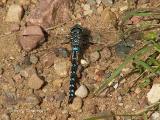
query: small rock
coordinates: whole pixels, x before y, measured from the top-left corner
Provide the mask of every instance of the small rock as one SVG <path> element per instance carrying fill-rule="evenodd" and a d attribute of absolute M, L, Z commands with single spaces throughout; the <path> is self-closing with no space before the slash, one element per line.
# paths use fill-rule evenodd
<path fill-rule="evenodd" d="M 107 60 L 110 59 L 111 55 L 112 55 L 110 49 L 107 47 L 106 47 L 99 53 L 101 53 L 101 57 Z"/>
<path fill-rule="evenodd" d="M 52 84 L 53 82 L 53 87 L 57 89 L 59 89 L 62 85 L 63 80 L 61 79 L 56 79 L 58 80 L 53 80 Z"/>
<path fill-rule="evenodd" d="M 30 56 L 28 55 L 24 55 L 26 56 L 23 56 L 22 60 L 22 64 L 25 66 L 29 66 L 33 63 L 30 62 Z"/>
<path fill-rule="evenodd" d="M 22 35 L 19 40 L 19 42 L 21 46 L 24 50 L 28 52 L 32 50 L 38 46 L 38 45 L 42 44 L 45 40 L 44 34 L 40 26 L 27 26 L 22 33 Z"/>
<path fill-rule="evenodd" d="M 129 43 L 130 41 L 121 41 L 115 45 L 115 51 L 118 56 L 122 57 L 122 58 L 125 57 L 127 54 L 129 54 L 130 50 L 132 49 L 133 46 L 131 46 L 129 44 L 131 44 Z M 129 44 L 128 44 L 129 43 Z"/>
<path fill-rule="evenodd" d="M 87 11 L 91 9 L 89 4 L 85 4 L 83 7 L 84 11 Z M 94 0 L 92 0 L 92 1 L 93 1 Z"/>
<path fill-rule="evenodd" d="M 10 6 L 8 12 L 7 11 L 6 21 L 9 22 L 20 22 L 23 15 L 23 8 L 19 5 L 14 4 Z"/>
<path fill-rule="evenodd" d="M 122 102 L 122 96 L 118 96 L 117 100 L 119 101 L 117 102 Z"/>
<path fill-rule="evenodd" d="M 97 62 L 95 61 L 99 60 L 100 56 L 100 54 L 98 51 L 94 51 L 96 52 L 92 52 L 90 55 L 90 58 L 91 62 Z"/>
<path fill-rule="evenodd" d="M 126 6 L 122 6 L 120 9 L 121 13 L 122 12 L 128 9 L 128 8 L 127 4 Z"/>
<path fill-rule="evenodd" d="M 54 65 L 54 67 L 56 74 L 60 76 L 61 77 L 67 77 L 68 75 L 69 70 L 70 66 L 69 63 L 70 65 L 69 61 L 67 61 L 64 59 L 56 59 Z"/>
<path fill-rule="evenodd" d="M 102 1 L 103 0 L 96 0 L 96 3 L 99 5 Z"/>
<path fill-rule="evenodd" d="M 106 6 L 114 4 L 114 0 L 102 0 L 102 3 Z"/>
<path fill-rule="evenodd" d="M 77 120 L 74 118 L 68 118 L 68 120 Z"/>
<path fill-rule="evenodd" d="M 12 24 L 11 27 L 11 32 L 16 32 L 20 30 L 20 25 L 18 24 Z"/>
<path fill-rule="evenodd" d="M 40 79 L 36 73 L 34 74 L 33 74 L 29 77 L 28 82 L 28 86 L 33 89 L 40 89 L 44 83 L 44 81 Z"/>
<path fill-rule="evenodd" d="M 83 16 L 90 15 L 94 12 L 91 10 L 87 10 L 86 12 L 85 10 L 83 14 L 85 15 Z"/>
<path fill-rule="evenodd" d="M 4 101 L 6 105 L 16 105 L 17 103 L 17 101 L 15 93 L 7 92 L 6 92 L 4 97 Z"/>
<path fill-rule="evenodd" d="M 85 85 L 81 85 L 75 92 L 75 95 L 79 97 L 83 98 L 87 97 L 88 93 L 88 90 Z"/>
<path fill-rule="evenodd" d="M 26 78 L 27 78 L 33 74 L 37 73 L 36 72 L 36 69 L 34 67 L 30 66 L 20 71 L 20 75 Z"/>
<path fill-rule="evenodd" d="M 88 4 L 92 6 L 96 4 L 96 1 L 94 0 L 87 0 L 87 4 Z"/>
<path fill-rule="evenodd" d="M 28 26 L 23 30 L 22 35 L 25 36 L 33 35 L 38 36 L 44 36 L 44 34 L 40 26 Z"/>
<path fill-rule="evenodd" d="M 154 112 L 151 116 L 151 120 L 160 120 L 160 113 L 158 112 Z"/>
<path fill-rule="evenodd" d="M 160 99 L 160 93 L 159 95 L 160 91 L 160 84 L 153 84 L 152 88 L 151 89 L 147 94 L 148 102 L 151 104 L 158 102 Z"/>
<path fill-rule="evenodd" d="M 39 97 L 35 95 L 30 95 L 32 96 L 28 96 L 26 99 L 26 103 L 30 104 L 33 108 L 35 106 L 39 104 L 40 104 L 41 101 Z"/>
<path fill-rule="evenodd" d="M 32 64 L 36 64 L 38 61 L 38 57 L 34 55 L 31 55 L 30 57 L 30 61 Z"/>
<path fill-rule="evenodd" d="M 63 101 L 66 95 L 64 91 L 61 91 L 63 92 L 58 92 L 60 93 L 56 94 L 55 99 L 58 101 Z"/>
<path fill-rule="evenodd" d="M 135 90 L 135 91 L 136 94 L 140 94 L 141 92 L 141 90 L 138 86 Z"/>
<path fill-rule="evenodd" d="M 11 118 L 9 114 L 8 113 L 4 113 L 3 115 L 2 113 L 1 120 L 11 120 Z"/>
<path fill-rule="evenodd" d="M 19 73 L 21 70 L 22 69 L 20 65 L 19 64 L 15 64 L 14 67 L 14 69 L 15 73 Z"/>
<path fill-rule="evenodd" d="M 36 48 L 39 44 L 40 43 L 42 42 L 39 42 L 44 40 L 44 37 L 40 36 L 23 36 L 25 37 L 21 37 L 19 40 L 19 42 L 24 51 L 28 52 Z"/>
<path fill-rule="evenodd" d="M 16 83 L 22 83 L 22 78 L 20 74 L 16 74 L 13 78 Z"/>
<path fill-rule="evenodd" d="M 135 25 L 141 22 L 142 18 L 141 16 L 134 16 L 130 19 L 132 23 L 133 24 Z"/>
<path fill-rule="evenodd" d="M 96 69 L 95 72 L 94 80 L 95 79 L 97 81 L 102 81 L 105 75 L 105 71 L 103 70 Z"/>
<path fill-rule="evenodd" d="M 67 49 L 65 48 L 56 48 L 55 50 L 54 48 L 54 53 L 55 53 L 57 57 L 62 57 L 67 58 L 69 55 L 69 53 Z"/>
<path fill-rule="evenodd" d="M 117 104 L 120 106 L 121 106 L 125 105 L 122 103 Z"/>
<path fill-rule="evenodd" d="M 75 97 L 72 104 L 70 104 L 70 108 L 75 111 L 77 111 L 81 109 L 82 107 L 82 103 L 83 105 L 82 100 L 80 97 L 76 97 L 76 99 Z"/>
<path fill-rule="evenodd" d="M 43 67 L 49 68 L 50 67 L 54 64 L 55 54 L 52 52 L 51 52 L 44 54 L 41 58 L 41 60 Z"/>
<path fill-rule="evenodd" d="M 83 67 L 88 67 L 89 65 L 89 61 L 85 60 L 86 59 L 81 59 L 81 61 L 80 62 Z"/>
<path fill-rule="evenodd" d="M 117 89 L 119 85 L 117 82 L 113 87 L 115 89 Z"/>
<path fill-rule="evenodd" d="M 100 14 L 101 14 L 103 10 L 103 6 L 99 6 L 97 9 L 97 13 Z"/>
<path fill-rule="evenodd" d="M 57 120 L 57 116 L 56 115 L 52 115 L 50 119 L 51 120 Z"/>

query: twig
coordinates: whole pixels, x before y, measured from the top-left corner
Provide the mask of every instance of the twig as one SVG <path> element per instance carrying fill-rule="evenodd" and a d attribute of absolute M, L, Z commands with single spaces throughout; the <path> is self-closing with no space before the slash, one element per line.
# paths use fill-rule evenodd
<path fill-rule="evenodd" d="M 13 33 L 14 32 L 7 32 L 1 35 L 0 34 L 0 38 L 4 37 Z"/>

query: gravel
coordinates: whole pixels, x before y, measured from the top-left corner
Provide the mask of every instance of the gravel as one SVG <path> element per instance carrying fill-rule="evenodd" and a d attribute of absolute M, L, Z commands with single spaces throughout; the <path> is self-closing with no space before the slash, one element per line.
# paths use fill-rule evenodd
<path fill-rule="evenodd" d="M 44 82 L 41 78 L 40 80 L 39 76 L 35 73 L 31 75 L 28 80 L 28 86 L 32 89 L 40 89 L 44 83 Z"/>
<path fill-rule="evenodd" d="M 89 92 L 88 91 L 87 87 L 85 85 L 81 85 L 75 92 L 75 95 L 79 97 L 83 98 L 87 97 Z"/>

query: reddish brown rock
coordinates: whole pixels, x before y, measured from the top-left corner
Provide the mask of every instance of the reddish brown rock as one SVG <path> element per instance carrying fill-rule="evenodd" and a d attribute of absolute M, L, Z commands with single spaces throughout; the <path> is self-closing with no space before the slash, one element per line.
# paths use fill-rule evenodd
<path fill-rule="evenodd" d="M 45 54 L 41 57 L 41 62 L 43 66 L 44 67 L 48 68 L 52 66 L 54 63 L 55 54 L 53 52 L 49 52 Z"/>
<path fill-rule="evenodd" d="M 34 35 L 35 36 L 36 35 L 40 36 L 44 36 L 44 32 L 43 34 L 42 30 L 40 26 L 27 26 L 24 30 L 22 34 L 23 36 Z"/>
<path fill-rule="evenodd" d="M 24 50 L 28 52 L 32 50 L 37 47 L 37 46 L 45 41 L 44 33 L 43 32 L 40 26 L 27 26 L 22 33 L 22 37 L 21 35 L 19 42 L 21 46 L 23 49 Z"/>
<path fill-rule="evenodd" d="M 18 24 L 12 24 L 11 27 L 11 32 L 16 32 L 20 30 L 20 25 Z"/>
<path fill-rule="evenodd" d="M 70 12 L 70 7 L 71 1 L 69 0 L 40 0 L 40 1 L 37 6 L 36 9 L 33 10 L 28 18 L 28 23 L 32 24 L 33 25 L 39 25 L 45 27 L 43 26 L 47 26 L 50 25 L 53 21 L 56 22 L 56 21 L 59 22 L 63 22 L 67 20 L 69 20 Z"/>

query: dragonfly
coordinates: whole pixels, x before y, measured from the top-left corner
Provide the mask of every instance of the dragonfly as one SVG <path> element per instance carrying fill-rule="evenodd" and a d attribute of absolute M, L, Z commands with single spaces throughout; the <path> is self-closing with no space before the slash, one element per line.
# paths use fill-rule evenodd
<path fill-rule="evenodd" d="M 79 24 L 76 24 L 76 25 L 72 27 L 70 32 L 71 36 L 70 40 L 71 40 L 72 53 L 71 56 L 72 54 L 71 61 L 72 64 L 71 69 L 70 80 L 69 95 L 68 103 L 72 103 L 75 96 L 75 90 L 76 86 L 75 88 L 77 77 L 78 61 L 78 55 L 80 54 L 82 46 L 82 38 L 84 30 L 83 29 Z"/>

